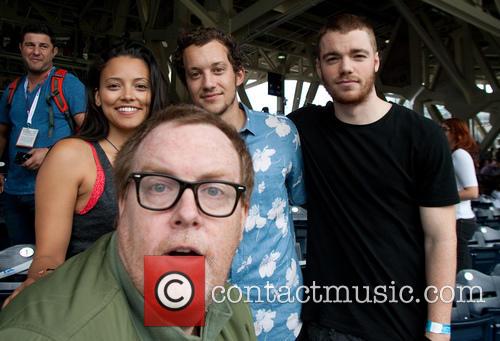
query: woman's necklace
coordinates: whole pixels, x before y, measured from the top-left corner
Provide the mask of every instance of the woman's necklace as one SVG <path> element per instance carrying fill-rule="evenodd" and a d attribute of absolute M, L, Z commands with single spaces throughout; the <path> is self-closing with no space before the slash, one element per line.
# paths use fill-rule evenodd
<path fill-rule="evenodd" d="M 119 149 L 106 137 L 103 138 L 117 151 L 115 152 L 119 152 Z"/>

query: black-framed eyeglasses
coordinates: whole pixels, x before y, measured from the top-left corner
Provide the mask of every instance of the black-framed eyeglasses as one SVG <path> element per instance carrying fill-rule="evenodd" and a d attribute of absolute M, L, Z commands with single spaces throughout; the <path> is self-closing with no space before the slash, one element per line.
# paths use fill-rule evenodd
<path fill-rule="evenodd" d="M 205 214 L 214 217 L 227 217 L 232 215 L 242 194 L 246 191 L 246 187 L 239 184 L 224 181 L 210 180 L 194 182 L 185 181 L 172 176 L 158 173 L 132 173 L 129 178 L 134 180 L 136 189 L 137 200 L 140 206 L 146 209 L 157 211 L 167 210 L 175 206 L 187 188 L 193 189 L 196 205 Z"/>
<path fill-rule="evenodd" d="M 441 129 L 445 132 L 449 132 L 450 130 L 451 129 L 445 126 L 441 126 Z"/>

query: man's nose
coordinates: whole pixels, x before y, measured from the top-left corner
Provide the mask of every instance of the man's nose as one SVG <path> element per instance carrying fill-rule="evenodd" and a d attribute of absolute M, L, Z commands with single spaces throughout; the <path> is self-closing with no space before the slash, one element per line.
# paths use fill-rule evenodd
<path fill-rule="evenodd" d="M 203 79 L 203 88 L 207 89 L 211 89 L 215 87 L 216 81 L 216 76 L 209 72 L 208 72 L 204 74 Z"/>
<path fill-rule="evenodd" d="M 176 227 L 182 227 L 199 226 L 200 211 L 198 208 L 193 190 L 190 188 L 186 188 L 182 194 L 181 197 L 173 209 L 174 209 L 172 216 L 173 224 Z"/>
<path fill-rule="evenodd" d="M 351 73 L 352 71 L 352 66 L 353 68 L 352 62 L 350 58 L 346 56 L 341 59 L 340 65 L 340 69 L 342 73 Z"/>

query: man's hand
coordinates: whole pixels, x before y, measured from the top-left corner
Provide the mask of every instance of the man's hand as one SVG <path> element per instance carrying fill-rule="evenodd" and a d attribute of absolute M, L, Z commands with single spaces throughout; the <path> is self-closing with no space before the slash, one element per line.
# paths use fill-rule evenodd
<path fill-rule="evenodd" d="M 22 166 L 28 169 L 33 170 L 37 170 L 41 165 L 45 157 L 49 150 L 49 148 L 35 148 L 29 151 L 29 153 L 31 156 L 28 160 L 23 163 Z"/>
<path fill-rule="evenodd" d="M 4 174 L 0 174 L 0 193 L 3 193 L 4 189 L 4 186 L 5 178 Z"/>
<path fill-rule="evenodd" d="M 16 288 L 12 294 L 5 300 L 2 306 L 2 309 L 6 307 L 19 293 L 27 287 L 35 282 L 35 279 L 28 277 L 20 286 Z"/>

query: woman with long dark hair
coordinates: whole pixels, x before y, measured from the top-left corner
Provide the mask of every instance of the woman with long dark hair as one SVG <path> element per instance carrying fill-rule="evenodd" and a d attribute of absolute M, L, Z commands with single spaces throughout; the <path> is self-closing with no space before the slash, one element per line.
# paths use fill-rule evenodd
<path fill-rule="evenodd" d="M 478 197 L 479 193 L 474 160 L 478 153 L 478 148 L 470 133 L 466 123 L 458 118 L 452 118 L 442 121 L 442 127 L 447 137 L 450 148 L 452 152 L 452 156 L 458 192 L 461 201 L 456 206 L 457 250 L 457 272 L 463 269 L 472 268 L 471 260 L 468 248 L 468 241 L 472 236 L 477 228 L 475 216 L 472 210 L 470 200 Z"/>
<path fill-rule="evenodd" d="M 112 176 L 112 167 L 117 153 L 125 142 L 148 116 L 167 105 L 167 90 L 165 82 L 158 65 L 150 50 L 138 43 L 126 42 L 115 46 L 104 53 L 95 63 L 89 75 L 89 109 L 79 133 L 76 137 L 61 140 L 50 150 L 37 175 L 35 196 L 36 212 L 35 216 L 36 248 L 34 259 L 28 273 L 28 279 L 6 300 L 5 305 L 24 288 L 60 265 L 69 257 L 83 251 L 104 234 L 113 230 L 117 211 L 117 204 Z"/>

